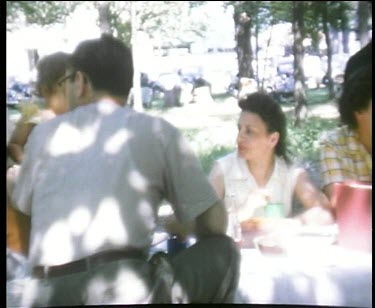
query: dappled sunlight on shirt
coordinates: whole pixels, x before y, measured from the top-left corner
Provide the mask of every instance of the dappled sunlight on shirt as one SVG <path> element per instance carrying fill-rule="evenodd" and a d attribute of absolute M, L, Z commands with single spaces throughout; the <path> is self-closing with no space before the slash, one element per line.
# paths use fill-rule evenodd
<path fill-rule="evenodd" d="M 148 181 L 147 180 L 141 173 L 136 170 L 133 170 L 129 172 L 128 180 L 129 178 L 129 185 L 137 191 L 145 193 L 147 190 Z"/>
<path fill-rule="evenodd" d="M 151 226 L 153 226 L 155 223 L 154 219 L 156 215 L 156 213 L 154 213 L 153 209 L 150 203 L 144 200 L 139 202 L 138 211 L 142 218 Z"/>
<path fill-rule="evenodd" d="M 103 99 L 102 101 L 97 104 L 97 108 L 100 113 L 108 115 L 109 114 L 113 112 L 119 108 L 121 108 L 119 105 L 115 104 L 110 100 L 106 99 Z"/>
<path fill-rule="evenodd" d="M 68 224 L 72 234 L 76 236 L 79 236 L 83 234 L 86 230 L 90 223 L 92 218 L 90 212 L 88 208 L 84 206 L 77 206 L 77 208 L 73 210 L 73 211 L 68 218 Z"/>
<path fill-rule="evenodd" d="M 68 123 L 65 122 L 60 125 L 55 133 L 54 137 L 49 145 L 48 151 L 51 156 L 57 156 L 81 152 L 90 146 L 95 142 L 98 130 L 100 126 L 99 123 L 95 123 L 87 129 L 78 129 Z"/>
<path fill-rule="evenodd" d="M 41 245 L 43 253 L 42 252 L 41 263 L 47 265 L 52 264 L 52 265 L 65 263 L 67 259 L 69 259 L 73 256 L 74 252 L 74 248 L 71 239 L 71 234 L 67 224 L 60 220 L 61 221 L 54 222 L 51 227 L 47 230 L 42 242 Z"/>
<path fill-rule="evenodd" d="M 115 134 L 108 138 L 108 139 L 104 145 L 104 151 L 109 154 L 118 154 L 126 142 L 134 136 L 130 132 L 125 129 L 118 130 Z"/>
<path fill-rule="evenodd" d="M 121 218 L 121 214 L 119 209 L 120 205 L 117 200 L 111 197 L 105 197 L 100 203 L 97 211 L 94 217 L 92 222 L 88 228 L 83 240 L 83 245 L 89 250 L 94 250 L 103 245 L 104 241 L 108 241 L 116 245 L 116 244 L 120 245 L 127 241 L 128 234 L 123 222 Z"/>

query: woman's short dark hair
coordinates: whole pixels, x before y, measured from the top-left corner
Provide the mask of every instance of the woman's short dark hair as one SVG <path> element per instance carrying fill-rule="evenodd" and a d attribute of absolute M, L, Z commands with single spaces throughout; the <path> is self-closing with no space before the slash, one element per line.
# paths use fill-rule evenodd
<path fill-rule="evenodd" d="M 37 78 L 35 88 L 37 96 L 41 96 L 45 93 L 50 94 L 54 92 L 58 81 L 64 76 L 69 57 L 69 54 L 62 52 L 57 52 L 46 56 L 39 60 L 37 64 Z"/>
<path fill-rule="evenodd" d="M 266 93 L 261 92 L 257 92 L 245 96 L 240 99 L 238 104 L 242 111 L 252 112 L 258 115 L 264 122 L 266 125 L 268 133 L 279 132 L 279 140 L 277 144 L 275 149 L 276 155 L 283 157 L 289 163 L 289 159 L 287 153 L 287 124 L 285 115 L 281 108 L 279 104 L 274 101 L 271 96 Z"/>
<path fill-rule="evenodd" d="M 372 98 L 372 41 L 351 57 L 347 63 L 344 76 L 344 85 L 342 94 L 338 101 L 338 104 L 341 121 L 353 129 L 357 128 L 358 124 L 355 117 L 355 112 L 367 109 Z"/>
<path fill-rule="evenodd" d="M 94 89 L 101 91 L 106 91 L 113 95 L 122 96 L 128 96 L 133 84 L 133 63 L 131 51 L 123 42 L 108 34 L 102 34 L 101 38 L 84 41 L 78 45 L 71 58 L 71 65 L 74 70 L 82 71 L 89 79 Z"/>

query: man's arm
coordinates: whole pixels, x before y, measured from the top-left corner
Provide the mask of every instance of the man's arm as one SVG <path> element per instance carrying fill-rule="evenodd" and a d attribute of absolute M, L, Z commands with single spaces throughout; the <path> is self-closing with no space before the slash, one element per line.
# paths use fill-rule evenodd
<path fill-rule="evenodd" d="M 201 214 L 193 221 L 189 223 L 181 223 L 177 221 L 174 215 L 168 217 L 165 222 L 164 227 L 166 231 L 170 234 L 176 235 L 180 240 L 185 240 L 187 236 L 191 234 L 196 236 L 198 238 L 218 234 L 225 234 L 226 232 L 228 220 L 226 211 L 223 202 L 219 200 L 208 209 Z"/>
<path fill-rule="evenodd" d="M 223 203 L 220 199 L 217 202 L 204 212 L 196 218 L 195 223 L 195 233 L 198 238 L 218 234 L 225 234 L 226 232 L 228 221 L 227 213 Z"/>
<path fill-rule="evenodd" d="M 324 192 L 327 196 L 331 202 L 331 204 L 333 200 L 332 199 L 333 195 L 334 183 L 332 183 L 327 185 L 323 188 L 323 189 Z"/>

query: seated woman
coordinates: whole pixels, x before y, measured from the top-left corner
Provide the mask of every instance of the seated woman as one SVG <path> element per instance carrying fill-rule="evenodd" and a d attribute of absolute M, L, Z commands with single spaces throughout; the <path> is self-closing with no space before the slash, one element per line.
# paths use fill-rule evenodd
<path fill-rule="evenodd" d="M 280 106 L 268 95 L 264 93 L 257 92 L 244 97 L 239 100 L 239 106 L 242 110 L 238 121 L 237 150 L 217 160 L 214 164 L 209 176 L 210 181 L 219 196 L 224 199 L 228 210 L 232 211 L 233 202 L 236 209 L 237 216 L 243 228 L 246 226 L 246 222 L 253 217 L 261 217 L 265 215 L 265 206 L 269 204 L 281 204 L 284 218 L 290 216 L 292 208 L 292 200 L 295 195 L 307 210 L 298 216 L 301 223 L 329 224 L 333 222 L 329 200 L 323 193 L 314 186 L 306 171 L 290 163 L 286 153 L 286 118 Z"/>

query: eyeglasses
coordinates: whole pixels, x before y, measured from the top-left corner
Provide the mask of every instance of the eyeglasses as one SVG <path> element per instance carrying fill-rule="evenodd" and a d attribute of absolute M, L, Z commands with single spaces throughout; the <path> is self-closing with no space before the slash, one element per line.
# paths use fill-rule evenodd
<path fill-rule="evenodd" d="M 57 84 L 58 86 L 62 86 L 65 81 L 70 79 L 72 81 L 76 74 L 76 71 L 74 71 L 74 72 L 64 77 L 57 82 Z"/>

